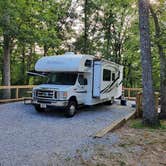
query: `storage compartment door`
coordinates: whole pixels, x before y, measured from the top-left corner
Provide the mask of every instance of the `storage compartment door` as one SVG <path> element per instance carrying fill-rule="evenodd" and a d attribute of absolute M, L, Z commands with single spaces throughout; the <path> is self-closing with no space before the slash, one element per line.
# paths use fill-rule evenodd
<path fill-rule="evenodd" d="M 94 61 L 94 65 L 93 80 L 93 97 L 96 98 L 100 98 L 101 83 L 101 61 Z"/>

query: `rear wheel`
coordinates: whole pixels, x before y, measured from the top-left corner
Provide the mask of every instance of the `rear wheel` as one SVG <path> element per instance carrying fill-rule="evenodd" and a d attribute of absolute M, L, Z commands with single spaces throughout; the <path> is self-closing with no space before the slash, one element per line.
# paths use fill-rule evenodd
<path fill-rule="evenodd" d="M 114 97 L 112 97 L 111 100 L 107 101 L 106 104 L 108 105 L 112 105 L 114 102 Z"/>
<path fill-rule="evenodd" d="M 77 105 L 76 101 L 69 101 L 68 106 L 66 108 L 66 117 L 72 117 L 76 114 L 77 110 Z"/>
<path fill-rule="evenodd" d="M 41 113 L 42 112 L 46 111 L 45 110 L 45 108 L 41 108 L 40 105 L 34 105 L 36 111 Z"/>

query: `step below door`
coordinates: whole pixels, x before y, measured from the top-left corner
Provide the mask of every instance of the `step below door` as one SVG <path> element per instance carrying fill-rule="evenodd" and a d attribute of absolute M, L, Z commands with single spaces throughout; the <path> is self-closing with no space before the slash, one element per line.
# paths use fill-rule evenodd
<path fill-rule="evenodd" d="M 96 98 L 100 98 L 101 84 L 101 61 L 94 61 L 94 68 L 93 72 L 94 70 L 93 75 L 93 97 Z"/>

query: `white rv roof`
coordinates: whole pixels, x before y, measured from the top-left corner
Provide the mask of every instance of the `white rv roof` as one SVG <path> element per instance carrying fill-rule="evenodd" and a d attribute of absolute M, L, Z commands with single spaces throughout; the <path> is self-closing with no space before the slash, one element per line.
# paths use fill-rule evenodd
<path fill-rule="evenodd" d="M 93 56 L 81 55 L 72 53 L 74 52 L 68 52 L 63 55 L 59 55 L 43 57 L 37 61 L 37 63 L 35 65 L 35 69 L 36 71 L 53 72 L 84 72 L 89 69 L 84 65 L 86 60 L 89 59 L 93 60 Z"/>

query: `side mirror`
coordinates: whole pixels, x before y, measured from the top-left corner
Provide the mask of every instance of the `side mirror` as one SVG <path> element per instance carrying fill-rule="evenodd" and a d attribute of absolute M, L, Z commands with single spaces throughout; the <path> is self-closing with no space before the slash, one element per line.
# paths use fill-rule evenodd
<path fill-rule="evenodd" d="M 88 83 L 86 78 L 84 78 L 84 85 L 87 85 Z"/>

